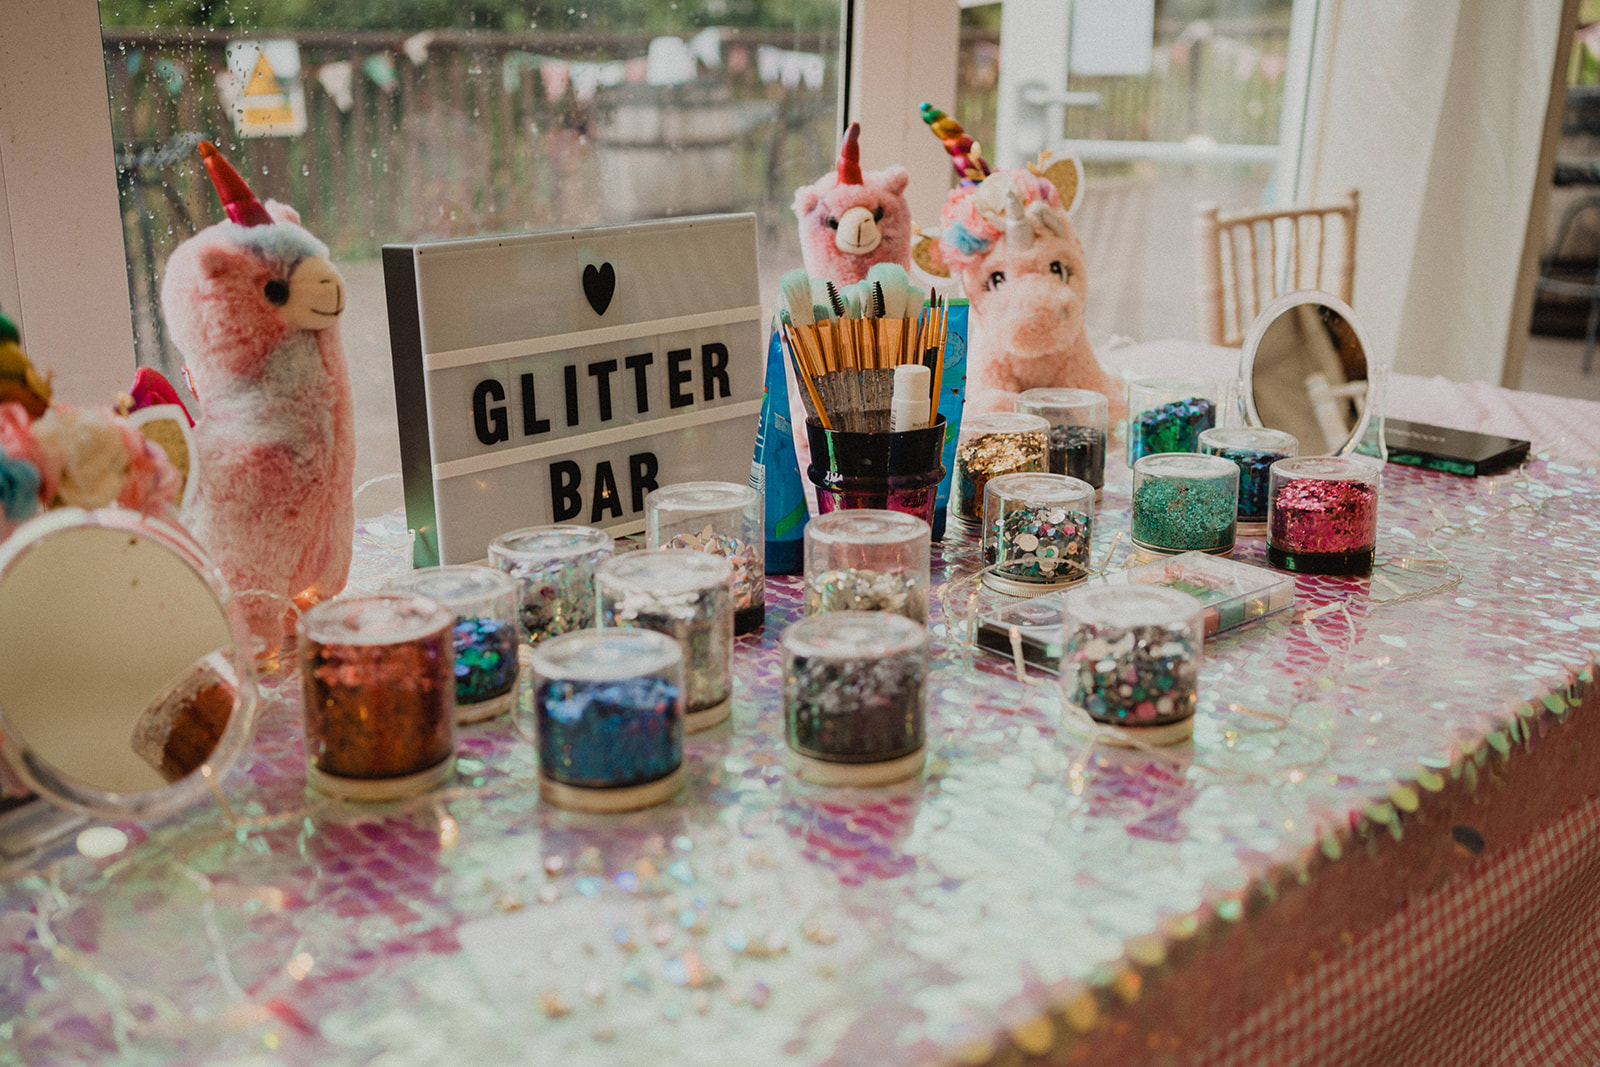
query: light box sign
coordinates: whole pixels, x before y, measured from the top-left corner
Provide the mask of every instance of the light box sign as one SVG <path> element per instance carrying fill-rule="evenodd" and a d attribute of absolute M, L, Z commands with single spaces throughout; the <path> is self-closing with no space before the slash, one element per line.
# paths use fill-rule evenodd
<path fill-rule="evenodd" d="M 656 486 L 691 480 L 748 481 L 763 384 L 763 342 L 754 215 L 724 215 L 596 228 L 383 247 L 383 256 L 408 525 L 415 531 L 414 562 L 417 566 L 482 560 L 493 537 L 519 527 L 560 522 L 598 526 L 618 535 L 642 531 L 644 496 Z"/>

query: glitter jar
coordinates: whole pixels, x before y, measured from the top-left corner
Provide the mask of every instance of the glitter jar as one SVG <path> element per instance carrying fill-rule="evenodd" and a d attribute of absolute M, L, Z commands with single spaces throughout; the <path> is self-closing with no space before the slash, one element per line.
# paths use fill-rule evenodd
<path fill-rule="evenodd" d="M 1128 731 L 1118 739 L 1165 745 L 1191 737 L 1204 640 L 1203 606 L 1194 596 L 1165 586 L 1094 586 L 1065 594 L 1060 680 L 1065 701 L 1087 712 L 1096 722 Z"/>
<path fill-rule="evenodd" d="M 658 549 L 627 552 L 606 562 L 595 572 L 600 626 L 653 631 L 677 640 L 684 656 L 686 730 L 692 733 L 715 725 L 730 717 L 734 623 L 731 562 L 716 555 L 684 549 Z"/>
<path fill-rule="evenodd" d="M 519 636 L 533 646 L 548 638 L 594 626 L 595 613 L 593 577 L 596 567 L 614 554 L 614 542 L 607 532 L 586 526 L 550 525 L 524 528 L 501 535 L 489 547 L 490 564 L 511 576 L 517 583 L 517 605 Z"/>
<path fill-rule="evenodd" d="M 983 572 L 983 583 L 1000 592 L 1026 596 L 1061 588 L 1083 579 L 1088 573 L 1095 491 L 1087 482 L 1063 475 L 1044 473 L 1020 473 L 1000 476 L 989 481 L 985 489 L 984 522 L 982 540 L 985 561 L 995 569 Z"/>
<path fill-rule="evenodd" d="M 609 812 L 632 810 L 656 804 L 672 796 L 681 785 L 683 750 L 684 669 L 681 648 L 672 638 L 648 630 L 604 629 L 567 634 L 532 649 L 533 702 L 538 736 L 541 797 L 559 806 L 582 811 Z"/>
<path fill-rule="evenodd" d="M 977 532 L 981 525 L 985 486 L 990 478 L 1009 473 L 1046 471 L 1048 463 L 1048 437 L 1050 424 L 1040 416 L 1016 412 L 973 414 L 964 418 L 960 427 L 955 462 L 954 486 L 949 506 L 949 521 L 970 532 Z"/>
<path fill-rule="evenodd" d="M 813 615 L 842 610 L 893 612 L 925 625 L 928 612 L 931 530 L 928 522 L 894 510 L 859 509 L 826 513 L 810 521 L 805 529 L 805 614 Z"/>
<path fill-rule="evenodd" d="M 299 656 L 303 690 L 305 743 L 309 782 L 320 791 L 344 799 L 364 801 L 389 800 L 425 792 L 449 777 L 454 768 L 455 737 L 454 615 L 434 601 L 420 596 L 384 594 L 335 598 L 310 608 L 299 621 Z"/>
<path fill-rule="evenodd" d="M 736 635 L 752 632 L 762 625 L 765 613 L 763 495 L 751 487 L 730 482 L 698 481 L 664 486 L 649 493 L 645 500 L 646 536 L 649 547 L 691 549 L 727 558 L 732 566 Z"/>
<path fill-rule="evenodd" d="M 1280 460 L 1271 467 L 1268 518 L 1268 556 L 1270 564 L 1287 570 L 1311 574 L 1358 575 L 1369 573 L 1373 565 L 1377 532 L 1377 504 L 1381 468 L 1375 463 L 1340 457 L 1305 457 Z"/>
<path fill-rule="evenodd" d="M 787 742 L 802 778 L 826 785 L 882 785 L 919 774 L 925 758 L 925 684 L 928 656 L 926 627 L 903 616 L 881 612 L 840 611 L 806 617 L 785 629 L 780 642 L 783 653 L 783 695 Z"/>
<path fill-rule="evenodd" d="M 1292 434 L 1276 429 L 1243 427 L 1231 428 L 1214 427 L 1201 432 L 1199 450 L 1202 454 L 1215 455 L 1233 462 L 1239 467 L 1238 514 L 1238 532 L 1243 535 L 1264 533 L 1269 499 L 1269 476 L 1271 467 L 1277 460 L 1298 456 L 1298 441 Z"/>
<path fill-rule="evenodd" d="M 1187 453 L 1163 453 L 1142 458 L 1134 465 L 1131 531 L 1133 543 L 1145 559 L 1194 550 L 1229 556 L 1234 548 L 1238 503 L 1239 468 L 1231 461 L 1218 457 Z"/>
<path fill-rule="evenodd" d="M 1220 388 L 1217 382 L 1211 379 L 1158 377 L 1140 379 L 1130 382 L 1128 388 L 1127 464 L 1131 467 L 1143 456 L 1167 452 L 1198 452 L 1200 432 L 1216 425 Z"/>
<path fill-rule="evenodd" d="M 515 702 L 518 671 L 518 636 L 515 606 L 516 585 L 509 576 L 495 569 L 471 564 L 420 569 L 390 580 L 385 587 L 385 592 L 423 596 L 435 601 L 455 616 L 453 627 L 456 720 L 459 725 L 480 722 L 507 712 Z"/>
<path fill-rule="evenodd" d="M 1042 417 L 1050 424 L 1048 439 L 1048 470 L 1052 473 L 1077 478 L 1094 487 L 1096 500 L 1100 499 L 1104 478 L 1108 402 L 1105 396 L 1092 390 L 1064 388 L 1036 388 L 1023 391 L 1015 401 L 1017 411 Z"/>

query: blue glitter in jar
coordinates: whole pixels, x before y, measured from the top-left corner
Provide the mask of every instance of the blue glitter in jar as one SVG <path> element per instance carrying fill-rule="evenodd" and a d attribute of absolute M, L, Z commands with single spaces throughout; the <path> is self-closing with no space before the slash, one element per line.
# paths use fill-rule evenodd
<path fill-rule="evenodd" d="M 510 691 L 518 675 L 516 625 L 487 618 L 461 618 L 454 625 L 456 697 L 458 705 L 477 704 L 505 694 Z"/>
<path fill-rule="evenodd" d="M 592 789 L 618 789 L 654 782 L 673 774 L 682 764 L 684 727 L 683 656 L 676 642 L 662 634 L 641 630 L 593 630 L 550 639 L 534 649 L 534 703 L 541 773 L 546 779 L 569 786 Z"/>
<path fill-rule="evenodd" d="M 1298 442 L 1292 434 L 1268 428 L 1211 428 L 1200 434 L 1200 452 L 1232 461 L 1239 469 L 1238 522 L 1264 525 L 1268 511 L 1270 471 L 1273 462 L 1298 455 Z"/>
<path fill-rule="evenodd" d="M 520 667 L 517 659 L 516 586 L 512 579 L 495 569 L 471 564 L 419 569 L 390 579 L 388 589 L 427 597 L 452 613 L 456 718 L 460 724 L 478 722 L 509 711 Z"/>

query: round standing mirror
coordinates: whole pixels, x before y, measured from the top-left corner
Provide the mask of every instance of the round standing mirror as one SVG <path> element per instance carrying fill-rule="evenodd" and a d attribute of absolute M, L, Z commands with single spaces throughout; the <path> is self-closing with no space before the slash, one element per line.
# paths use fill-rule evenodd
<path fill-rule="evenodd" d="M 60 509 L 26 523 L 0 549 L 0 754 L 29 787 L 56 804 L 104 818 L 150 818 L 172 812 L 210 790 L 200 768 L 219 778 L 237 757 L 249 735 L 257 695 L 247 633 L 232 612 L 223 580 L 183 529 L 129 511 Z"/>
<path fill-rule="evenodd" d="M 1321 291 L 1288 292 L 1267 306 L 1255 320 L 1243 344 L 1240 371 L 1248 423 L 1294 434 L 1301 455 L 1345 454 L 1356 449 L 1373 417 L 1381 418 L 1380 368 L 1369 366 L 1371 348 L 1349 305 Z"/>

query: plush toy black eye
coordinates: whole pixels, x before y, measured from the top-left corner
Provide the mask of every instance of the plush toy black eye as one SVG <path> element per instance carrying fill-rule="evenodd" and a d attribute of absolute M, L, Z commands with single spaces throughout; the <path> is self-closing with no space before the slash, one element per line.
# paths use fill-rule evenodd
<path fill-rule="evenodd" d="M 999 288 L 1005 283 L 1006 277 L 1004 272 L 997 271 L 990 274 L 985 285 L 988 290 L 994 290 Z"/>
<path fill-rule="evenodd" d="M 831 217 L 826 220 L 826 224 L 830 229 L 837 230 L 839 226 L 839 219 Z"/>
<path fill-rule="evenodd" d="M 264 288 L 264 294 L 270 303 L 279 306 L 285 305 L 289 301 L 290 291 L 287 281 L 274 279 L 267 282 Z"/>
<path fill-rule="evenodd" d="M 1050 264 L 1050 272 L 1064 281 L 1071 277 L 1070 269 L 1059 261 L 1052 261 Z"/>
<path fill-rule="evenodd" d="M 884 215 L 884 210 L 881 205 L 874 210 L 873 216 L 875 222 L 881 222 Z"/>

